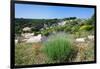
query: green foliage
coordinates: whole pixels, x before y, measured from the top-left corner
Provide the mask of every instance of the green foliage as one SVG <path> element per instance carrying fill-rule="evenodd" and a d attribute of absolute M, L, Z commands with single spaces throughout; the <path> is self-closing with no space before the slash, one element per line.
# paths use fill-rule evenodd
<path fill-rule="evenodd" d="M 64 20 L 75 20 L 77 18 L 75 17 L 67 17 L 69 18 L 64 18 Z"/>
<path fill-rule="evenodd" d="M 69 40 L 69 36 L 68 36 L 64 33 L 57 33 L 57 34 L 50 36 L 47 41 L 43 43 L 44 48 L 43 46 L 43 51 L 46 55 L 47 54 L 48 57 L 53 61 L 59 62 L 63 62 L 66 61 L 64 60 L 69 61 L 69 59 L 72 54 L 73 53 L 71 53 L 73 49 L 72 46 L 72 42 L 73 42 L 70 38 Z"/>
<path fill-rule="evenodd" d="M 71 31 L 75 33 L 76 32 L 78 32 L 79 28 L 78 24 L 77 26 L 73 26 L 71 29 Z"/>
<path fill-rule="evenodd" d="M 71 26 L 68 26 L 63 30 L 68 33 L 69 32 L 71 31 Z"/>
<path fill-rule="evenodd" d="M 93 27 L 95 23 L 95 19 L 94 14 L 93 16 L 85 21 L 85 24 L 88 25 L 93 25 Z"/>
<path fill-rule="evenodd" d="M 15 33 L 16 35 L 20 35 L 23 31 L 21 30 L 25 27 L 30 27 L 31 28 L 31 32 L 35 32 L 36 36 L 39 32 L 40 33 L 43 35 L 47 35 L 46 36 L 53 32 L 58 32 L 63 31 L 67 33 L 75 34 L 75 32 L 82 31 L 84 30 L 89 32 L 93 30 L 94 28 L 95 18 L 94 14 L 91 18 L 83 20 L 84 19 L 77 19 L 76 17 L 72 17 L 60 19 L 26 19 L 20 18 L 22 19 L 19 18 L 15 19 Z M 62 26 L 59 26 L 58 23 L 62 21 L 66 21 L 66 24 Z M 42 29 L 44 30 L 39 30 Z"/>
<path fill-rule="evenodd" d="M 16 18 L 15 21 L 15 33 L 17 34 L 21 34 L 20 31 L 22 32 L 22 29 L 25 27 L 31 27 L 33 32 L 34 30 L 35 32 L 40 31 L 41 28 L 44 28 L 44 24 L 46 24 L 48 28 L 49 27 L 53 25 L 58 23 L 56 22 L 59 22 L 59 19 L 26 19 L 20 18 Z"/>
<path fill-rule="evenodd" d="M 84 31 L 89 31 L 93 29 L 93 26 L 91 25 L 85 25 L 81 26 L 79 30 L 81 31 L 86 30 Z"/>
<path fill-rule="evenodd" d="M 48 30 L 44 30 L 40 32 L 42 33 L 40 34 L 47 36 L 49 35 L 49 31 Z"/>

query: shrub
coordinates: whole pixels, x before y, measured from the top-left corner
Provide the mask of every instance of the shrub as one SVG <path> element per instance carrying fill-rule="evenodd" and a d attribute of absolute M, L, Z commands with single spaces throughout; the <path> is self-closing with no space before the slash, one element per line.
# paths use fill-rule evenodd
<path fill-rule="evenodd" d="M 77 26 L 73 26 L 71 29 L 71 30 L 73 33 L 78 32 L 79 28 L 78 24 Z"/>
<path fill-rule="evenodd" d="M 87 37 L 90 33 L 91 32 L 83 31 L 77 31 L 79 32 L 75 32 L 75 37 L 78 38 L 83 37 Z"/>
<path fill-rule="evenodd" d="M 68 26 L 63 30 L 68 33 L 69 32 L 70 34 L 71 30 L 71 26 Z"/>
<path fill-rule="evenodd" d="M 44 46 L 42 50 L 43 50 L 43 51 L 48 57 L 49 59 L 50 57 L 50 60 L 58 62 L 62 62 L 66 61 L 64 60 L 69 61 L 70 57 L 71 56 L 72 56 L 71 52 L 73 51 L 72 44 L 73 41 L 68 37 L 70 36 L 68 36 L 64 33 L 57 33 L 53 35 L 52 34 L 49 38 L 48 36 L 48 40 L 43 43 Z"/>
<path fill-rule="evenodd" d="M 86 30 L 84 31 L 89 31 L 93 29 L 93 26 L 91 25 L 85 25 L 81 26 L 79 30 L 81 31 Z"/>
<path fill-rule="evenodd" d="M 48 30 L 42 30 L 41 33 L 43 35 L 48 36 L 49 34 Z"/>

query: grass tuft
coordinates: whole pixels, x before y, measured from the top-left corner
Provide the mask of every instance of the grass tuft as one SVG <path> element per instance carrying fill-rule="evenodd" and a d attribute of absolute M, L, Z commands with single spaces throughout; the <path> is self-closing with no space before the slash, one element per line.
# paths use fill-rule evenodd
<path fill-rule="evenodd" d="M 57 33 L 53 35 L 52 34 L 49 38 L 48 36 L 48 40 L 43 43 L 44 47 L 43 48 L 43 52 L 49 57 L 51 61 L 62 62 L 63 62 L 67 61 L 65 62 L 69 61 L 69 60 L 73 54 L 72 52 L 75 51 L 72 49 L 75 49 L 71 46 L 73 46 L 72 43 L 73 41 L 70 39 L 68 38 L 71 36 L 69 36 L 64 33 Z"/>

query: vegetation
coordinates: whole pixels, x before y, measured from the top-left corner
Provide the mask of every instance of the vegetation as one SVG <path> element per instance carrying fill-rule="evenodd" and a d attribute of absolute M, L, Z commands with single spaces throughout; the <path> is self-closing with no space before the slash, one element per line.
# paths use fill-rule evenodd
<path fill-rule="evenodd" d="M 67 33 L 75 34 L 77 32 L 84 31 L 84 30 L 89 32 L 92 31 L 93 31 L 94 27 L 94 21 L 95 19 L 93 15 L 91 18 L 83 20 L 81 19 L 77 19 L 76 17 L 72 17 L 61 19 L 21 19 L 23 18 L 19 19 L 17 18 L 15 21 L 15 31 L 16 35 L 20 35 L 22 33 L 20 32 L 24 32 L 21 30 L 25 27 L 30 27 L 31 28 L 31 32 L 34 32 L 37 36 L 37 34 L 41 34 L 46 36 L 53 32 L 65 31 Z M 66 21 L 66 24 L 62 26 L 59 26 L 58 23 L 63 21 Z"/>
<path fill-rule="evenodd" d="M 86 42 L 82 43 L 76 43 L 75 40 L 77 38 L 88 37 L 88 35 L 94 35 L 94 31 L 95 27 L 94 25 L 95 23 L 95 19 L 94 14 L 91 18 L 85 19 L 79 19 L 75 17 L 72 17 L 60 19 L 22 19 L 24 18 L 19 19 L 15 19 L 15 34 L 16 38 L 20 38 L 22 33 L 24 33 L 23 28 L 27 27 L 31 28 L 31 29 L 30 33 L 34 33 L 34 35 L 36 35 L 41 34 L 41 35 L 46 37 L 46 40 L 40 42 L 34 43 L 29 43 L 21 42 L 16 44 L 15 49 L 15 64 L 18 65 L 23 65 L 40 64 L 57 63 L 74 62 L 89 61 L 93 61 L 94 59 L 94 44 L 93 40 L 90 40 L 86 39 Z M 60 25 L 58 24 L 62 22 L 66 22 L 65 23 L 64 25 Z"/>
<path fill-rule="evenodd" d="M 39 48 L 34 48 L 35 45 L 36 47 L 38 43 L 36 44 L 31 44 L 21 43 L 16 45 L 15 48 L 16 46 L 15 51 L 15 64 L 18 65 L 24 65 L 39 64 L 43 64 L 48 63 L 46 64 L 55 63 L 59 63 L 63 62 L 61 63 L 68 62 L 74 62 L 89 61 L 94 61 L 94 43 L 92 42 L 86 42 L 88 43 L 83 43 L 75 44 L 71 45 L 73 44 L 69 44 L 73 47 L 66 46 L 68 47 L 65 46 L 66 49 L 68 49 L 68 52 L 61 47 L 59 47 L 53 48 L 55 47 L 54 45 L 52 46 L 50 46 L 50 50 L 49 47 L 45 47 L 46 46 L 45 43 L 43 45 L 45 46 L 41 46 L 44 48 L 38 49 Z M 50 56 L 48 56 L 48 54 L 49 52 L 49 55 L 53 55 L 52 56 L 52 57 Z M 66 56 L 68 55 L 64 55 L 68 53 L 70 55 Z M 53 57 L 54 56 L 56 55 L 57 60 L 56 58 L 55 60 L 55 57 Z M 38 52 L 38 55 L 35 54 Z M 69 39 L 68 37 L 67 41 Z M 60 51 L 57 50 L 59 49 Z M 48 52 L 46 52 L 47 51 L 48 49 Z M 54 58 L 54 59 L 51 59 L 53 58 Z M 51 48 L 52 47 L 52 50 Z"/>
<path fill-rule="evenodd" d="M 75 55 L 70 53 L 74 51 L 74 47 L 73 49 L 72 45 L 73 47 L 72 42 L 73 42 L 70 38 L 69 40 L 69 36 L 64 33 L 58 33 L 56 34 L 55 34 L 49 37 L 48 40 L 43 43 L 44 48 L 43 46 L 43 51 L 46 55 L 47 53 L 47 55 L 52 61 L 59 62 L 64 62 L 64 61 L 68 62 L 71 57 L 71 55 Z"/>
<path fill-rule="evenodd" d="M 20 18 L 16 18 L 15 21 L 15 30 L 16 34 L 18 34 L 23 31 L 21 30 L 25 27 L 31 27 L 32 29 L 32 33 L 34 31 L 35 32 L 39 31 L 41 28 L 48 27 L 57 23 L 58 21 L 59 23 L 59 19 L 26 19 Z"/>
<path fill-rule="evenodd" d="M 16 65 L 25 65 L 26 64 L 27 65 L 35 63 L 34 62 L 34 53 L 33 55 L 34 51 L 32 47 L 32 44 L 20 43 L 22 44 L 17 44 L 15 47 L 15 61 Z"/>

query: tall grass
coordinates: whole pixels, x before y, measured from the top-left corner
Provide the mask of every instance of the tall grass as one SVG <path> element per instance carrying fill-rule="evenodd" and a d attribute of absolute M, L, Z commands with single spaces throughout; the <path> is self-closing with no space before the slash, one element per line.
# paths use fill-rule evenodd
<path fill-rule="evenodd" d="M 69 37 L 66 33 L 57 33 L 53 35 L 52 34 L 49 38 L 48 36 L 48 40 L 43 43 L 43 47 L 44 45 L 43 50 L 43 51 L 50 59 L 50 60 L 58 62 L 64 62 L 67 61 L 65 62 L 69 61 L 69 60 L 73 54 L 72 55 L 72 51 L 75 51 L 73 50 L 74 48 L 72 46 L 73 42 L 72 44 L 73 40 L 72 42 L 70 35 Z"/>

